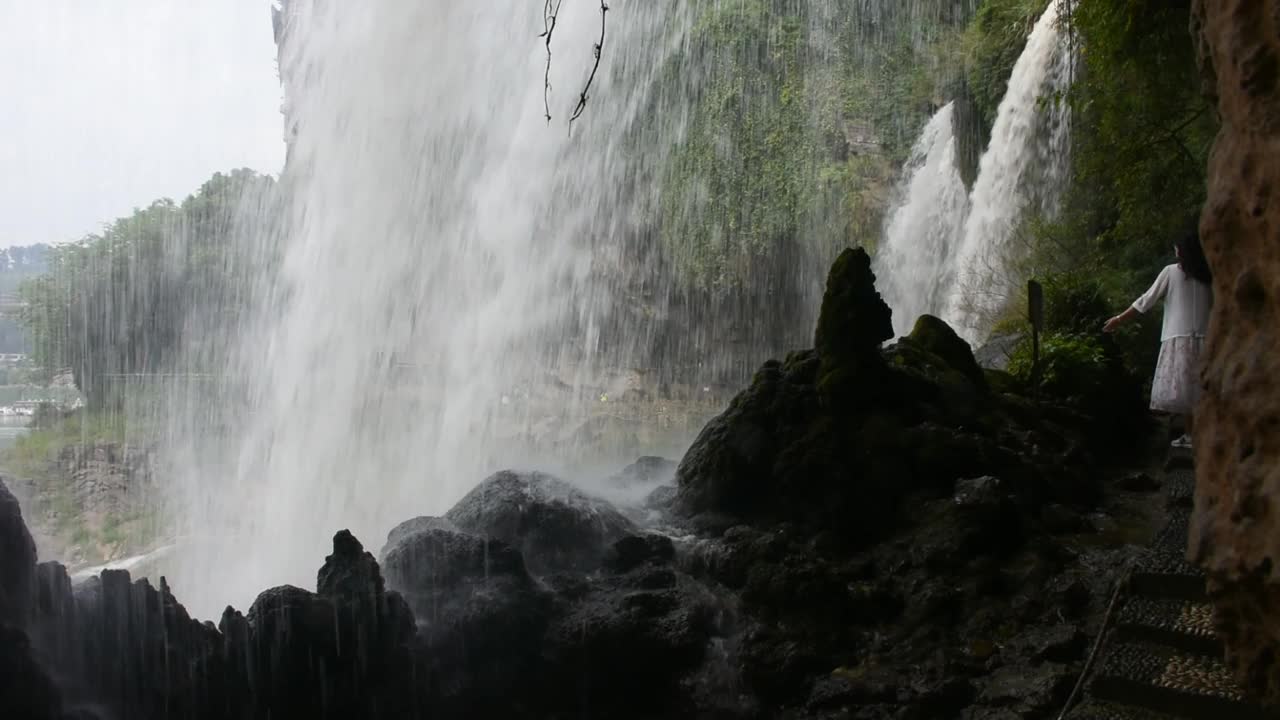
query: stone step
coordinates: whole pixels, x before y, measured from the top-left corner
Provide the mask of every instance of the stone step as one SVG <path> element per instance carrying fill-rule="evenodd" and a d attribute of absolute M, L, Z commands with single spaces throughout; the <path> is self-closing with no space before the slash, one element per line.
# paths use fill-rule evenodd
<path fill-rule="evenodd" d="M 1120 642 L 1114 637 L 1090 686 L 1091 697 L 1113 703 L 1138 707 L 1183 718 L 1214 720 L 1229 718 L 1243 720 L 1250 720 L 1273 717 L 1246 701 L 1226 666 L 1216 657 L 1149 643 Z"/>
<path fill-rule="evenodd" d="M 1193 450 L 1184 448 L 1170 448 L 1164 466 L 1167 471 L 1188 468 L 1194 467 L 1194 454 Z"/>
<path fill-rule="evenodd" d="M 1148 710 L 1143 708 L 1094 700 L 1091 700 L 1073 708 L 1066 716 L 1067 720 L 1170 720 L 1173 716 Z"/>
<path fill-rule="evenodd" d="M 1188 506 L 1170 508 L 1166 522 L 1153 539 L 1152 549 L 1156 551 L 1179 553 L 1185 553 L 1188 542 L 1191 510 Z"/>
<path fill-rule="evenodd" d="M 1213 608 L 1208 602 L 1191 602 L 1175 599 L 1134 597 L 1127 601 L 1117 616 L 1116 627 L 1122 639 L 1163 645 L 1194 653 L 1222 657 L 1223 647 L 1213 628 Z"/>
<path fill-rule="evenodd" d="M 1195 483 L 1195 476 L 1194 469 L 1189 466 L 1170 470 L 1166 475 L 1164 483 L 1167 504 L 1171 508 L 1191 508 L 1193 503 Z"/>
<path fill-rule="evenodd" d="M 1205 580 L 1199 569 L 1188 562 L 1182 549 L 1175 551 L 1154 548 L 1140 559 L 1134 567 L 1130 576 L 1130 589 L 1136 595 L 1147 598 L 1166 599 L 1200 602 L 1206 600 Z"/>

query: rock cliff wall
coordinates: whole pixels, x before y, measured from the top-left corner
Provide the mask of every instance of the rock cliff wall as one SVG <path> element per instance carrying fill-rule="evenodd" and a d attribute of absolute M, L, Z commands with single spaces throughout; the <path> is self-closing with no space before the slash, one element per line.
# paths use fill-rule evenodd
<path fill-rule="evenodd" d="M 1280 0 L 1195 0 L 1193 27 L 1208 90 L 1217 103 L 1223 124 L 1208 167 L 1208 199 L 1201 222 L 1202 238 L 1214 272 L 1215 298 L 1196 433 L 1198 484 L 1190 552 L 1208 572 L 1232 666 L 1251 692 L 1268 701 L 1280 702 L 1280 246 L 1280 54 Z"/>

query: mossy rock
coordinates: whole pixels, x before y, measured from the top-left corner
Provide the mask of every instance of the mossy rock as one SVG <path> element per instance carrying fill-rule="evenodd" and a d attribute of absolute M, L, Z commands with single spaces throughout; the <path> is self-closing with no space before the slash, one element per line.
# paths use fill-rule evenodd
<path fill-rule="evenodd" d="M 985 369 L 984 375 L 988 387 L 994 392 L 1003 395 L 1016 395 L 1021 394 L 1024 390 L 1022 383 L 1010 373 L 1001 370 Z"/>
<path fill-rule="evenodd" d="M 987 386 L 986 378 L 973 353 L 972 349 L 966 341 L 959 337 L 947 323 L 933 315 L 923 315 L 916 322 L 907 339 L 911 345 L 937 356 L 949 367 L 961 373 L 971 381 L 977 388 L 985 390 Z"/>
<path fill-rule="evenodd" d="M 878 349 L 882 343 L 893 338 L 891 310 L 875 288 L 875 276 L 871 268 L 871 260 L 864 248 L 845 249 L 833 264 L 829 273 L 815 335 L 815 349 L 824 366 L 824 372 L 832 365 L 839 365 L 851 361 L 878 359 Z"/>

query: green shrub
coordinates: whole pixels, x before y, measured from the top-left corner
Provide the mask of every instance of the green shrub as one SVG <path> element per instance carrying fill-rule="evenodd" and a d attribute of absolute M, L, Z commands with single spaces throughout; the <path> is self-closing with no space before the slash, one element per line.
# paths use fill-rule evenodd
<path fill-rule="evenodd" d="M 1100 343 L 1090 336 L 1073 334 L 1049 334 L 1042 338 L 1040 352 L 1040 374 L 1036 389 L 1067 400 L 1089 387 L 1101 372 L 1105 371 L 1107 364 L 1106 354 Z M 1011 357 L 1008 372 L 1026 383 L 1033 383 L 1034 362 L 1032 342 L 1028 339 L 1019 345 Z"/>
<path fill-rule="evenodd" d="M 1050 277 L 1044 283 L 1044 328 L 1047 332 L 1063 334 L 1088 334 L 1098 332 L 1107 319 L 1115 314 L 1115 304 L 1108 299 L 1101 283 L 1096 277 L 1085 277 L 1068 272 Z"/>
<path fill-rule="evenodd" d="M 1042 396 L 1074 407 L 1092 417 L 1093 439 L 1098 447 L 1110 449 L 1133 446 L 1132 439 L 1147 416 L 1140 379 L 1126 367 L 1121 349 L 1112 338 L 1096 333 L 1048 333 L 1041 339 L 1040 376 L 1034 377 L 1032 343 L 1029 337 L 1014 351 L 1009 368 L 1010 374 Z"/>

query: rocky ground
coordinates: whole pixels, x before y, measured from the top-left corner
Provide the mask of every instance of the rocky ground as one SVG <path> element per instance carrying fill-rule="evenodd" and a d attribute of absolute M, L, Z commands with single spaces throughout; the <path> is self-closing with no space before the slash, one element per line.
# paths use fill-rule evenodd
<path fill-rule="evenodd" d="M 648 457 L 608 479 L 619 487 L 653 487 L 640 507 L 617 508 L 547 474 L 502 472 L 485 480 L 441 518 L 412 518 L 393 530 L 376 556 L 346 531 L 337 533 L 312 590 L 284 586 L 264 591 L 245 613 L 228 608 L 217 627 L 192 620 L 169 590 L 112 570 L 73 588 L 62 566 L 35 562 L 34 546 L 8 493 L 0 494 L 0 620 L 8 641 L 0 644 L 0 717 L 325 718 L 1053 718 L 1059 713 L 1077 679 L 1117 577 L 1162 521 L 1157 482 L 1113 453 L 1127 445 L 1141 465 L 1143 428 L 1134 409 L 1119 402 L 1106 427 L 1128 421 L 1129 443 L 1098 431 L 1104 425 L 1064 404 L 1021 397 L 1010 377 L 980 369 L 967 345 L 937 319 L 922 318 L 912 335 L 889 347 L 889 310 L 876 293 L 866 253 L 848 250 L 832 269 L 813 348 L 764 365 L 746 390 L 707 425 L 680 464 Z"/>
<path fill-rule="evenodd" d="M 130 555 L 156 538 L 159 529 L 147 509 L 149 499 L 154 497 L 156 472 L 152 449 L 144 443 L 101 442 L 67 444 L 38 459 L 10 459 L 0 478 L 22 502 L 31 531 L 38 539 L 43 556 L 61 558 L 73 567 L 102 563 Z"/>

